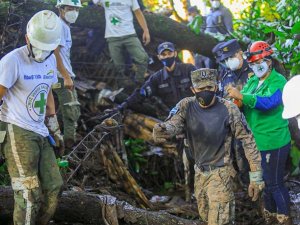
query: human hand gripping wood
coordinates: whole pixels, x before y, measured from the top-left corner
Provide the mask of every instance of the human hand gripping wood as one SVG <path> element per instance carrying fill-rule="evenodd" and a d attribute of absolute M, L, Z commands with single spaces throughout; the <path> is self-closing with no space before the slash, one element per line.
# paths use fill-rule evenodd
<path fill-rule="evenodd" d="M 156 123 L 153 129 L 153 139 L 155 143 L 164 143 L 168 141 L 166 140 L 170 138 L 170 133 L 169 135 L 166 128 L 166 124 L 162 123 L 158 123 L 157 125 Z"/>

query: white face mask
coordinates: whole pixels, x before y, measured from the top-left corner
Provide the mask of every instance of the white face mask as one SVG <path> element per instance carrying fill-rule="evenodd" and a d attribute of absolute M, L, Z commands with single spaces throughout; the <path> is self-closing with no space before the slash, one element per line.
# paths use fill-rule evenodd
<path fill-rule="evenodd" d="M 188 22 L 192 22 L 194 18 L 193 16 L 188 16 Z"/>
<path fill-rule="evenodd" d="M 74 10 L 70 11 L 65 12 L 65 20 L 70 23 L 75 23 L 78 17 L 79 13 L 78 11 Z"/>
<path fill-rule="evenodd" d="M 211 4 L 212 8 L 219 8 L 220 4 L 220 1 L 212 1 Z"/>
<path fill-rule="evenodd" d="M 238 58 L 234 57 L 235 58 L 229 58 L 226 60 L 225 61 L 226 66 L 231 70 L 233 71 L 237 70 L 240 64 L 240 60 Z"/>
<path fill-rule="evenodd" d="M 40 63 L 41 62 L 45 61 L 45 60 L 52 52 L 53 51 L 48 51 L 39 49 L 33 46 L 32 47 L 32 54 L 35 56 L 33 57 L 35 61 Z"/>
<path fill-rule="evenodd" d="M 269 66 L 268 66 L 266 61 L 263 61 L 263 62 L 259 64 L 255 64 L 251 66 L 250 66 L 256 76 L 259 78 L 263 77 L 268 71 L 269 70 Z"/>

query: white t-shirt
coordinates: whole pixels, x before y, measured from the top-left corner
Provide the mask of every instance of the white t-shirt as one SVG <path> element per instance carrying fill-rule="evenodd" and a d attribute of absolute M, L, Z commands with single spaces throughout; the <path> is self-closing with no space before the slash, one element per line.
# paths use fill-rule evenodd
<path fill-rule="evenodd" d="M 137 0 L 100 0 L 101 5 L 104 7 L 105 11 L 106 26 L 105 33 L 105 38 L 114 37 L 120 37 L 128 35 L 134 34 L 136 33 L 134 28 L 133 21 L 133 15 L 132 11 L 134 11 L 140 8 L 139 4 L 138 4 Z"/>
<path fill-rule="evenodd" d="M 61 40 L 59 46 L 60 44 L 60 54 L 63 63 L 70 76 L 74 78 L 75 76 L 75 75 L 72 69 L 71 62 L 70 58 L 71 54 L 72 40 L 70 28 L 66 23 L 65 21 L 60 18 L 60 19 L 62 23 Z M 62 76 L 58 71 L 58 77 L 62 78 Z"/>
<path fill-rule="evenodd" d="M 46 103 L 48 94 L 51 89 L 51 85 L 57 82 L 57 66 L 55 57 L 53 53 L 44 63 L 36 63 L 33 59 L 28 57 L 29 52 L 26 45 L 12 51 L 2 58 L 0 62 L 0 84 L 8 89 L 3 99 L 3 104 L 1 107 L 0 116 L 0 120 L 9 123 L 16 125 L 24 129 L 32 131 L 45 137 L 49 135 L 48 130 L 44 123 L 46 111 Z"/>

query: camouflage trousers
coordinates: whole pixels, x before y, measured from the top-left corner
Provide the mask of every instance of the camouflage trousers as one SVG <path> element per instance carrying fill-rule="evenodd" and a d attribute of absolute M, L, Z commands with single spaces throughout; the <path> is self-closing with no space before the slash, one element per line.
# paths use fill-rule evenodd
<path fill-rule="evenodd" d="M 76 130 L 78 125 L 77 122 L 79 118 L 80 114 L 80 104 L 78 101 L 77 94 L 75 88 L 72 91 L 65 88 L 64 85 L 64 81 L 62 78 L 58 78 L 58 86 L 57 88 L 55 84 L 52 88 L 55 94 L 57 95 L 59 104 L 60 111 L 62 116 L 63 126 L 63 130 L 65 145 L 67 148 L 71 148 L 75 142 Z"/>
<path fill-rule="evenodd" d="M 6 161 L 14 193 L 14 211 L 13 215 L 14 225 L 46 225 L 54 214 L 56 209 L 58 196 L 63 182 L 56 161 L 53 149 L 50 145 L 47 138 L 40 135 L 34 132 L 26 130 L 17 126 L 8 123 L 0 122 L 0 126 L 2 131 L 1 135 L 6 132 L 5 137 L 2 136 L 1 150 L 3 151 Z"/>
<path fill-rule="evenodd" d="M 205 172 L 201 171 L 195 164 L 195 196 L 197 200 L 198 209 L 201 219 L 208 223 L 208 225 L 229 225 L 234 224 L 235 212 L 235 203 L 234 194 L 232 189 L 233 181 L 233 177 L 235 173 L 234 169 L 230 167 L 223 167 L 215 169 Z"/>

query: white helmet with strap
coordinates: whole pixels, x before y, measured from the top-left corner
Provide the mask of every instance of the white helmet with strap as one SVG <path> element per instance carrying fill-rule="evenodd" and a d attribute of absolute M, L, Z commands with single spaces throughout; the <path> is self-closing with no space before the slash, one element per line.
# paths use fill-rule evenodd
<path fill-rule="evenodd" d="M 61 34 L 62 26 L 61 22 L 59 18 L 54 12 L 47 10 L 42 10 L 34 15 L 29 21 L 27 25 L 27 36 L 29 40 L 31 45 L 39 49 L 48 51 L 52 51 L 56 49 L 60 42 L 61 38 Z"/>
<path fill-rule="evenodd" d="M 78 7 L 82 7 L 81 0 L 57 0 L 57 2 L 56 7 L 58 8 L 65 5 L 69 6 Z"/>
<path fill-rule="evenodd" d="M 282 117 L 286 119 L 295 117 L 299 115 L 300 115 L 300 102 L 298 98 L 299 96 L 300 98 L 300 75 L 296 75 L 289 80 L 284 87 L 282 97 L 284 108 L 282 115 Z"/>

